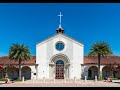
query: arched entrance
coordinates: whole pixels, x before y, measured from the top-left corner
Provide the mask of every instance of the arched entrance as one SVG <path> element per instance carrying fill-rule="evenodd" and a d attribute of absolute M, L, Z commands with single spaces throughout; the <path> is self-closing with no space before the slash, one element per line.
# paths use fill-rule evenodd
<path fill-rule="evenodd" d="M 70 67 L 69 59 L 66 55 L 62 54 L 57 54 L 53 56 L 50 61 L 49 66 L 50 66 L 49 69 L 49 73 L 50 77 L 49 75 L 50 78 L 60 79 L 69 78 L 69 65 Z"/>
<path fill-rule="evenodd" d="M 117 67 L 116 77 L 119 78 L 120 78 L 120 66 Z"/>
<path fill-rule="evenodd" d="M 22 78 L 24 76 L 25 79 L 31 79 L 31 68 L 27 66 L 26 66 L 21 69 L 22 73 Z"/>
<path fill-rule="evenodd" d="M 7 74 L 9 78 L 13 79 L 17 79 L 18 77 L 18 71 L 19 71 L 17 67 L 13 66 L 7 66 Z"/>
<path fill-rule="evenodd" d="M 102 75 L 103 77 L 107 77 L 112 76 L 112 74 L 111 67 L 109 66 L 104 66 L 102 69 Z"/>
<path fill-rule="evenodd" d="M 88 70 L 88 79 L 95 79 L 95 76 L 98 76 L 98 68 L 95 66 L 91 66 Z"/>
<path fill-rule="evenodd" d="M 55 78 L 58 79 L 64 79 L 64 62 L 61 60 L 57 60 L 56 63 L 56 71 Z"/>

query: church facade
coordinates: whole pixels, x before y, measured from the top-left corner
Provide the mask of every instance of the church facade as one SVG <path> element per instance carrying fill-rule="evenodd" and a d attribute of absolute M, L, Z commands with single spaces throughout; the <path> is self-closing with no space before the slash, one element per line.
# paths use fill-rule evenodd
<path fill-rule="evenodd" d="M 83 53 L 84 45 L 81 43 L 77 41 L 76 41 L 69 37 L 64 34 L 64 31 L 62 27 L 60 25 L 59 27 L 56 31 L 56 35 L 53 36 L 49 38 L 44 41 L 41 42 L 36 45 L 36 64 L 38 64 L 38 78 L 44 78 L 42 77 L 48 78 L 52 78 L 61 79 L 68 78 L 73 79 L 75 77 L 79 79 L 80 77 L 81 79 L 81 64 L 83 64 Z"/>

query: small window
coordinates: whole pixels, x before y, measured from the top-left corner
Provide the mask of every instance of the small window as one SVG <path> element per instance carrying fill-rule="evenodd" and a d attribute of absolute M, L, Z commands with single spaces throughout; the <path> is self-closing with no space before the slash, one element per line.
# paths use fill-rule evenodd
<path fill-rule="evenodd" d="M 36 75 L 36 73 L 33 74 Z"/>

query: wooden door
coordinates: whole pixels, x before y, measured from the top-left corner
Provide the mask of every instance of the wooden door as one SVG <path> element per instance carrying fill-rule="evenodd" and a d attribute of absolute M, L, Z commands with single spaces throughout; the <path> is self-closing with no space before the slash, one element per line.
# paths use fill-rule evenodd
<path fill-rule="evenodd" d="M 56 77 L 54 78 L 59 79 L 64 79 L 64 64 L 56 64 Z"/>

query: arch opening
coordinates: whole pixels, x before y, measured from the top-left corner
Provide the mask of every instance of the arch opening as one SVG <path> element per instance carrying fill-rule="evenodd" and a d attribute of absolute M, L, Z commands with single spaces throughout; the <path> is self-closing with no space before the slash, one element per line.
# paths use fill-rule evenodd
<path fill-rule="evenodd" d="M 24 66 L 21 70 L 21 77 L 23 77 L 23 75 L 26 80 L 31 79 L 31 68 L 27 66 Z"/>
<path fill-rule="evenodd" d="M 95 76 L 98 76 L 98 68 L 95 66 L 91 66 L 88 70 L 88 79 L 95 79 Z"/>

